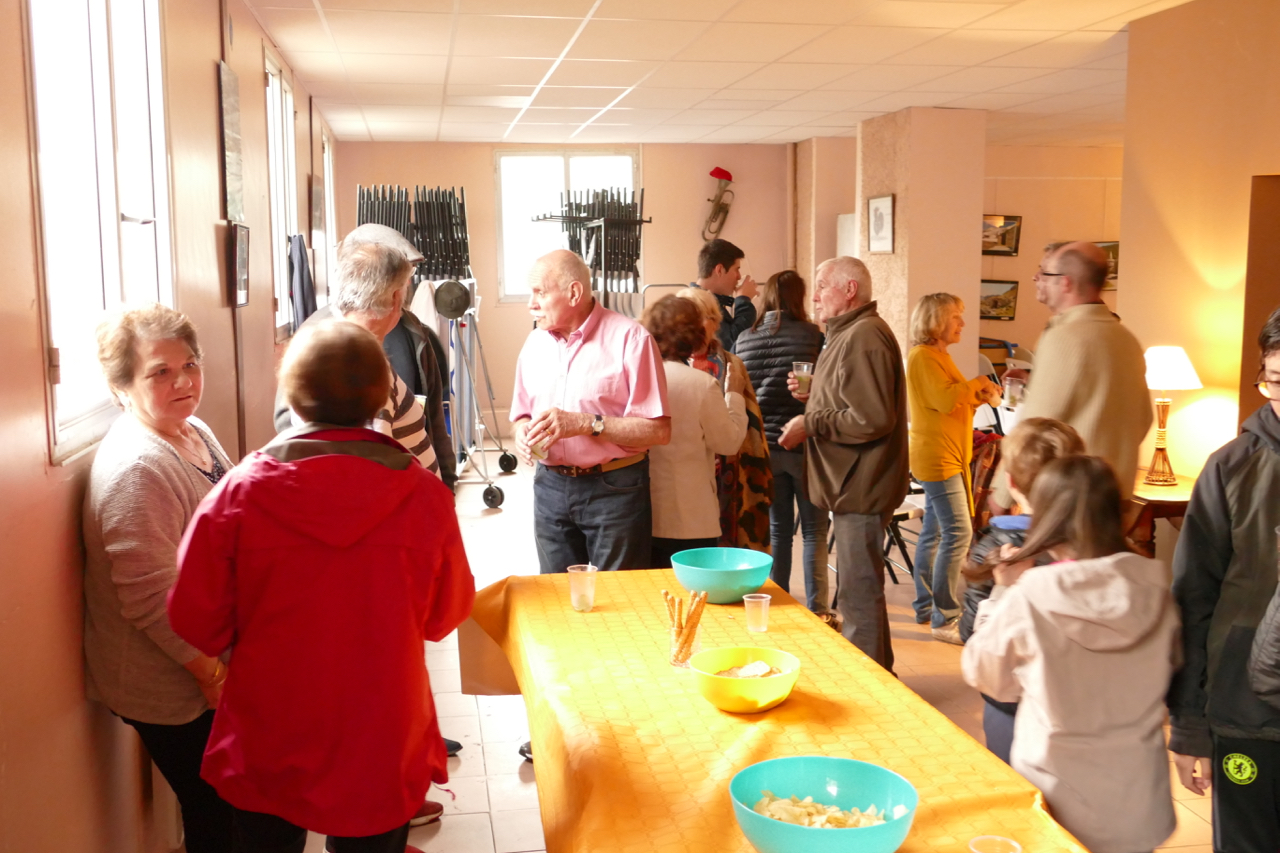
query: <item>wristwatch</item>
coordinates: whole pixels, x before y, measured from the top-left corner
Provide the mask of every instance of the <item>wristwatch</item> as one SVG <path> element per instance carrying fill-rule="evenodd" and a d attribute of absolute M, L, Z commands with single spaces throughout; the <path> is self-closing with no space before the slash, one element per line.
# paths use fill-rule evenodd
<path fill-rule="evenodd" d="M 598 437 L 603 433 L 605 425 L 603 416 L 599 414 L 595 414 L 592 426 L 592 437 Z"/>

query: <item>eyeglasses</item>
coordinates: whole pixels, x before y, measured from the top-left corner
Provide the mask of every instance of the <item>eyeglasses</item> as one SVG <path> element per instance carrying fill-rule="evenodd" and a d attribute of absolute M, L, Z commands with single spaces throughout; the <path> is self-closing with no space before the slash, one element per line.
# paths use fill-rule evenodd
<path fill-rule="evenodd" d="M 1280 381 L 1274 381 L 1260 380 L 1254 383 L 1260 394 L 1268 399 L 1280 399 Z"/>

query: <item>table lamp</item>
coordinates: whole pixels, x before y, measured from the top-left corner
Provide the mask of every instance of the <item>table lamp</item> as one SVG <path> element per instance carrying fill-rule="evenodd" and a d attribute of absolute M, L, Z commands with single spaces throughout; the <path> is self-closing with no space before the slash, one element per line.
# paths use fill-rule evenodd
<path fill-rule="evenodd" d="M 1203 387 L 1193 366 L 1183 348 L 1179 346 L 1153 346 L 1145 351 L 1146 373 L 1146 385 L 1160 394 L 1175 390 L 1195 390 Z M 1156 400 L 1157 424 L 1154 455 L 1143 482 L 1148 485 L 1171 486 L 1178 484 L 1170 463 L 1167 451 L 1167 422 L 1171 401 L 1167 396 L 1158 396 Z"/>

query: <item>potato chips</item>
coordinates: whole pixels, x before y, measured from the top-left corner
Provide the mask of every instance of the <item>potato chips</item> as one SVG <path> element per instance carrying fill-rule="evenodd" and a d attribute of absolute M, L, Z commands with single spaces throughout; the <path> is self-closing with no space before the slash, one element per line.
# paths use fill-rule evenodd
<path fill-rule="evenodd" d="M 848 811 L 814 802 L 812 797 L 807 797 L 802 800 L 794 796 L 787 799 L 779 798 L 766 790 L 753 809 L 758 814 L 784 822 L 814 828 L 861 828 L 886 823 L 885 812 L 871 804 L 865 812 L 855 808 Z M 899 818 L 908 811 L 903 805 L 894 809 L 894 819 Z"/>

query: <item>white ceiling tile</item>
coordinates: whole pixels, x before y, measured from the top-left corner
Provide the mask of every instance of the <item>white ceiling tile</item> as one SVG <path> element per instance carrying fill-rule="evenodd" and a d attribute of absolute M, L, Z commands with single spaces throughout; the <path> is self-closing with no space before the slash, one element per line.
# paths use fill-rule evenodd
<path fill-rule="evenodd" d="M 448 96 L 451 100 L 453 97 L 518 96 L 528 97 L 533 95 L 536 86 L 532 84 L 522 85 L 466 84 L 451 80 L 448 89 Z"/>
<path fill-rule="evenodd" d="M 540 90 L 532 106 L 539 107 L 564 107 L 600 109 L 607 106 L 627 90 L 623 88 L 614 88 L 575 86 L 546 86 Z"/>
<path fill-rule="evenodd" d="M 708 22 L 718 20 L 729 8 L 734 6 L 737 0 L 700 0 L 694 3 L 687 0 L 644 0 L 640 3 L 636 0 L 603 0 L 594 17 L 598 19 L 624 19 Z"/>
<path fill-rule="evenodd" d="M 874 4 L 877 0 L 843 0 L 835 3 L 830 0 L 789 0 L 782 2 L 775 0 L 742 0 L 725 16 L 723 20 L 769 23 L 792 23 L 836 25 L 846 23 Z"/>
<path fill-rule="evenodd" d="M 1051 73 L 1042 68 L 1027 69 L 980 66 L 965 69 L 929 80 L 908 88 L 921 88 L 936 91 L 946 91 L 972 93 L 981 93 L 1033 79 Z"/>
<path fill-rule="evenodd" d="M 372 129 L 375 124 L 390 122 L 438 122 L 440 118 L 441 106 L 403 106 L 381 105 L 365 105 L 363 109 L 364 117 Z"/>
<path fill-rule="evenodd" d="M 815 123 L 828 127 L 856 127 L 860 122 L 883 114 L 879 111 L 848 111 L 825 116 Z"/>
<path fill-rule="evenodd" d="M 314 3 L 310 0 L 265 0 L 267 1 L 255 6 L 258 11 L 267 8 L 297 8 L 314 9 Z"/>
<path fill-rule="evenodd" d="M 1087 87 L 1079 90 L 1083 92 L 1103 94 L 1110 94 L 1124 96 L 1127 92 L 1127 82 L 1122 74 L 1120 79 L 1097 86 Z"/>
<path fill-rule="evenodd" d="M 767 127 L 790 127 L 809 122 L 815 121 L 830 113 L 830 111 L 787 111 L 775 109 L 766 110 L 744 119 L 736 124 L 744 126 Z"/>
<path fill-rule="evenodd" d="M 987 65 L 1068 68 L 1095 61 L 1124 52 L 1127 48 L 1127 35 L 1122 33 L 1088 32 L 1081 31 L 1065 34 L 1022 50 L 1016 51 L 988 61 Z"/>
<path fill-rule="evenodd" d="M 323 117 L 331 123 L 363 123 L 364 115 L 361 105 L 357 104 L 329 103 L 317 99 L 316 103 Z"/>
<path fill-rule="evenodd" d="M 554 60 L 538 59 L 464 57 L 455 57 L 451 62 L 449 68 L 449 81 L 451 89 L 454 83 L 465 84 L 515 84 L 538 85 L 552 65 Z"/>
<path fill-rule="evenodd" d="M 1061 34 L 1054 31 L 1010 31 L 971 29 L 965 29 L 949 33 L 924 45 L 903 52 L 890 58 L 891 64 L 943 64 L 965 66 L 983 63 L 1050 39 Z"/>
<path fill-rule="evenodd" d="M 1155 0 L 1155 2 L 1147 2 L 1139 7 L 1130 9 L 1119 15 L 1098 21 L 1083 28 L 1091 30 L 1119 31 L 1128 26 L 1129 23 L 1140 18 L 1184 4 L 1189 0 Z"/>
<path fill-rule="evenodd" d="M 1127 51 L 1119 53 L 1091 62 L 1078 66 L 1079 67 L 1095 69 L 1103 69 L 1127 71 Z"/>
<path fill-rule="evenodd" d="M 864 64 L 872 64 L 919 46 L 946 33 L 947 29 L 895 27 L 854 27 L 847 26 L 836 28 L 819 37 L 788 57 L 789 61 L 799 62 L 836 63 L 844 62 Z"/>
<path fill-rule="evenodd" d="M 818 87 L 848 75 L 854 68 L 847 64 L 773 63 L 734 83 L 732 88 L 777 89 L 807 90 Z"/>
<path fill-rule="evenodd" d="M 916 86 L 962 70 L 960 66 L 924 65 L 884 65 L 869 67 L 855 72 L 822 88 L 856 91 L 896 91 Z"/>
<path fill-rule="evenodd" d="M 717 89 L 690 89 L 654 88 L 643 86 L 631 91 L 617 106 L 627 108 L 657 108 L 688 109 L 714 94 Z"/>
<path fill-rule="evenodd" d="M 484 123 L 497 122 L 509 122 L 517 116 L 520 110 L 512 108 L 469 106 L 444 106 L 443 119 L 452 123 L 461 122 Z"/>
<path fill-rule="evenodd" d="M 793 128 L 782 130 L 762 140 L 770 142 L 798 142 L 813 138 L 828 138 L 857 137 L 857 127 L 829 127 L 821 125 L 804 125 Z"/>
<path fill-rule="evenodd" d="M 514 15 L 521 16 L 584 17 L 593 5 L 593 0 L 459 0 L 459 11 L 464 14 Z M 452 8 L 452 0 L 444 0 Z"/>
<path fill-rule="evenodd" d="M 357 125 L 350 125 L 344 124 L 340 126 L 330 125 L 330 129 L 333 133 L 334 137 L 339 141 L 371 141 L 363 122 Z"/>
<path fill-rule="evenodd" d="M 675 143 L 685 143 L 693 141 L 705 133 L 715 129 L 708 126 L 680 126 L 664 124 L 652 128 L 644 132 L 640 138 L 642 142 Z"/>
<path fill-rule="evenodd" d="M 1123 100 L 1107 95 L 1094 95 L 1082 93 L 1072 93 L 1058 95 L 1029 102 L 1019 105 L 1015 112 L 1045 115 L 1050 114 L 1085 110 L 1108 105 L 1121 105 L 1121 113 L 1123 109 Z"/>
<path fill-rule="evenodd" d="M 448 95 L 447 104 L 451 106 L 484 106 L 514 108 L 518 109 L 528 106 L 532 98 L 527 95 L 520 96 L 514 95 Z"/>
<path fill-rule="evenodd" d="M 626 109 L 614 107 L 607 112 L 598 122 L 625 125 L 651 125 L 665 121 L 678 113 L 680 109 L 664 109 L 654 108 Z"/>
<path fill-rule="evenodd" d="M 644 127 L 592 124 L 581 129 L 571 141 L 577 143 L 634 143 L 638 141 L 641 134 L 649 128 Z"/>
<path fill-rule="evenodd" d="M 744 57 L 770 62 L 778 59 L 828 31 L 829 27 L 818 25 L 745 23 L 716 23 L 704 31 L 676 57 L 685 60 L 735 61 Z"/>
<path fill-rule="evenodd" d="M 453 56 L 497 56 L 558 58 L 580 24 L 579 19 L 462 15 L 457 17 L 457 30 L 453 40 Z"/>
<path fill-rule="evenodd" d="M 1007 109 L 1039 98 L 1041 96 L 1030 94 L 1022 94 L 986 92 L 978 94 L 966 95 L 945 103 L 949 108 L 980 109 L 994 111 Z"/>
<path fill-rule="evenodd" d="M 598 86 L 627 88 L 638 84 L 651 72 L 659 67 L 659 63 L 652 61 L 586 60 L 565 59 L 558 66 L 548 81 L 548 85 L 561 86 Z"/>
<path fill-rule="evenodd" d="M 769 128 L 749 127 L 734 125 L 713 130 L 696 140 L 704 143 L 711 142 L 742 143 L 756 142 L 773 130 Z"/>
<path fill-rule="evenodd" d="M 772 108 L 786 101 L 775 99 L 764 99 L 760 100 L 746 99 L 733 99 L 714 97 L 703 101 L 696 106 L 700 109 L 744 109 L 759 110 Z"/>
<path fill-rule="evenodd" d="M 325 30 L 320 17 L 314 9 L 292 9 L 264 8 L 257 11 L 273 42 L 283 51 L 301 51 L 310 52 L 335 50 L 336 46 Z"/>
<path fill-rule="evenodd" d="M 448 58 L 443 56 L 385 55 L 354 53 L 343 53 L 340 58 L 352 83 L 402 83 L 409 81 L 418 84 L 439 84 L 444 82 Z"/>
<path fill-rule="evenodd" d="M 447 14 L 453 11 L 453 0 L 318 0 L 326 13 L 332 10 L 383 11 L 429 12 Z M 269 0 L 273 5 L 276 0 Z"/>
<path fill-rule="evenodd" d="M 567 142 L 571 134 L 578 128 L 579 124 L 527 124 L 522 120 L 506 134 L 504 141 L 509 142 L 519 142 L 560 143 Z"/>
<path fill-rule="evenodd" d="M 1022 93 L 1037 93 L 1052 94 L 1076 91 L 1085 88 L 1116 82 L 1117 72 L 1105 70 L 1075 69 L 1050 72 L 1051 73 L 999 87 L 995 91 Z"/>
<path fill-rule="evenodd" d="M 333 11 L 325 14 L 338 49 L 342 51 L 375 54 L 410 54 L 443 56 L 448 54 L 452 21 L 450 15 L 401 12 L 377 12 Z"/>
<path fill-rule="evenodd" d="M 666 60 L 672 57 L 701 32 L 705 24 L 679 21 L 621 21 L 592 19 L 583 30 L 568 54 L 569 58 L 588 59 Z"/>
<path fill-rule="evenodd" d="M 361 103 L 370 104 L 438 105 L 443 103 L 443 85 L 426 85 L 399 83 L 378 83 L 374 84 L 358 83 L 349 87 Z"/>
<path fill-rule="evenodd" d="M 956 99 L 956 93 L 923 92 L 911 91 L 907 92 L 893 92 L 859 106 L 866 110 L 888 112 L 892 112 L 911 107 L 931 107 L 945 104 Z"/>
<path fill-rule="evenodd" d="M 664 64 L 645 80 L 645 87 L 696 88 L 723 88 L 764 67 L 764 63 L 734 62 L 707 62 L 673 61 Z"/>
<path fill-rule="evenodd" d="M 547 123 L 580 125 L 590 119 L 599 112 L 599 108 L 590 109 L 556 108 L 541 108 L 534 106 L 529 108 L 521 119 L 521 123 Z"/>
<path fill-rule="evenodd" d="M 700 109 L 680 112 L 664 122 L 664 124 L 679 125 L 725 126 L 741 120 L 755 113 L 755 110 L 704 110 Z"/>
<path fill-rule="evenodd" d="M 369 124 L 369 132 L 375 141 L 431 141 L 436 139 L 439 126 L 438 122 L 371 122 Z"/>
<path fill-rule="evenodd" d="M 786 102 L 783 106 L 787 109 L 794 109 L 798 110 L 813 109 L 832 111 L 849 109 L 883 93 L 871 93 L 856 91 L 852 92 L 829 90 L 818 90 L 802 94 Z"/>
<path fill-rule="evenodd" d="M 285 61 L 297 76 L 309 85 L 321 82 L 347 84 L 347 78 L 341 54 L 334 51 L 321 52 L 307 51 L 290 51 L 283 54 Z"/>
<path fill-rule="evenodd" d="M 1145 5 L 1149 0 L 1071 0 L 1067 3 L 1060 0 L 1023 0 L 983 19 L 980 25 L 986 29 L 1036 30 L 1041 29 L 1073 30 L 1115 17 L 1119 14 Z"/>
<path fill-rule="evenodd" d="M 510 123 L 446 122 L 440 124 L 439 138 L 443 141 L 491 141 L 501 139 Z"/>
<path fill-rule="evenodd" d="M 956 28 L 971 24 L 993 13 L 1006 8 L 1005 4 L 940 2 L 923 2 L 919 0 L 884 0 L 870 7 L 851 22 L 856 25 L 904 26 L 922 26 Z"/>

